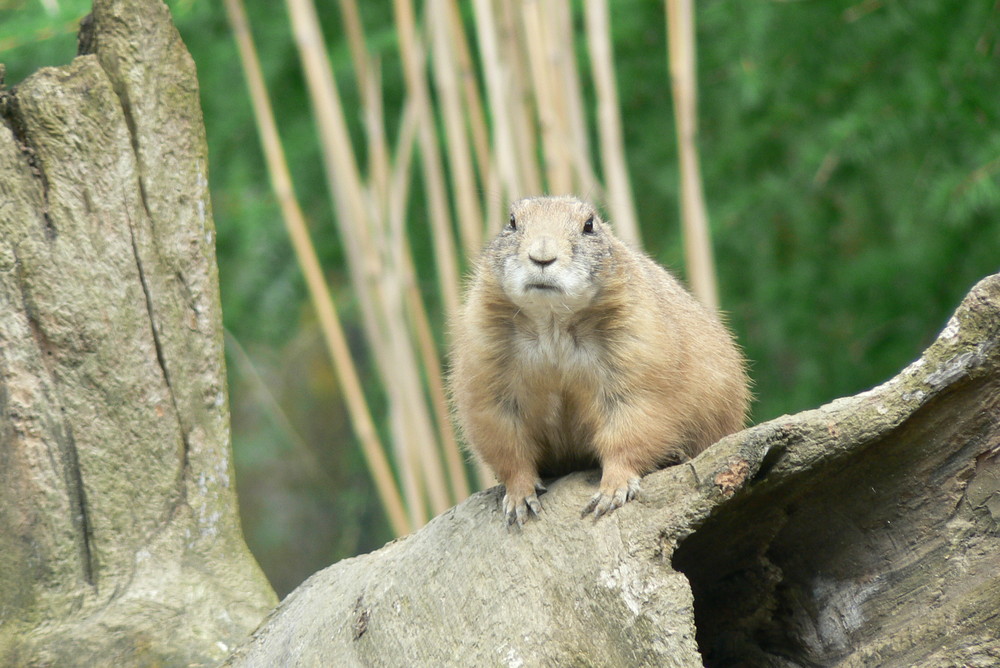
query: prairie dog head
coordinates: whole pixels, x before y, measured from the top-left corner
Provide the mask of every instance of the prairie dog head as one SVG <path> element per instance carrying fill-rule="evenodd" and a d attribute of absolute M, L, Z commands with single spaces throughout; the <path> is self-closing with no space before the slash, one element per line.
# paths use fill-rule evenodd
<path fill-rule="evenodd" d="M 510 301 L 526 311 L 541 314 L 548 312 L 567 314 L 575 312 L 589 305 L 600 290 L 602 278 L 612 252 L 610 231 L 591 205 L 571 197 L 536 197 L 519 200 L 512 205 L 508 223 L 487 249 L 488 260 L 501 288 Z"/>

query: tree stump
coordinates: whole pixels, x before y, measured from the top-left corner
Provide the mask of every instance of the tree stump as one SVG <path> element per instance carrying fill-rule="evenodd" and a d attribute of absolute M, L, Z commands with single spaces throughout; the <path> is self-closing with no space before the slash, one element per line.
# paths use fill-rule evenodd
<path fill-rule="evenodd" d="M 43 69 L 0 98 L 0 388 L 0 664 L 9 665 L 214 665 L 257 624 L 274 602 L 274 594 L 245 545 L 239 525 L 233 482 L 214 233 L 207 182 L 207 154 L 194 65 L 159 0 L 97 0 L 81 32 L 81 55 L 65 67 Z"/>

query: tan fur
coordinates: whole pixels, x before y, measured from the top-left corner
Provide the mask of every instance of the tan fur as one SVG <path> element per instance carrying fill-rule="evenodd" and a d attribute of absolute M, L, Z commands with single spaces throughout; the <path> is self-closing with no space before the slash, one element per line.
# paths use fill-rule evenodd
<path fill-rule="evenodd" d="M 623 504 L 637 494 L 639 477 L 662 466 L 690 459 L 720 438 L 743 427 L 749 399 L 748 382 L 741 353 L 718 317 L 700 304 L 662 267 L 616 238 L 590 205 L 570 197 L 522 199 L 511 207 L 516 230 L 509 225 L 486 247 L 475 269 L 463 307 L 453 326 L 451 390 L 457 416 L 469 448 L 493 470 L 507 490 L 503 508 L 509 522 L 523 522 L 531 511 L 540 512 L 536 489 L 541 490 L 540 476 L 554 476 L 599 465 L 602 469 L 601 488 L 584 511 L 599 516 Z M 583 231 L 589 218 L 593 232 Z"/>

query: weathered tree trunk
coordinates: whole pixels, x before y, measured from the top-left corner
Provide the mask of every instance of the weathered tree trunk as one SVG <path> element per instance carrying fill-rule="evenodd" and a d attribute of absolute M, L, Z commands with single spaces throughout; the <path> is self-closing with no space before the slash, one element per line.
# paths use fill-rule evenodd
<path fill-rule="evenodd" d="M 779 418 L 724 439 L 691 462 L 645 477 L 643 498 L 596 522 L 578 516 L 596 484 L 597 474 L 574 474 L 550 484 L 540 519 L 513 533 L 503 526 L 497 489 L 477 494 L 415 533 L 376 552 L 340 562 L 315 575 L 290 595 L 229 661 L 229 666 L 321 665 L 694 666 L 973 666 L 996 666 L 1000 658 L 1000 274 L 976 285 L 936 342 L 901 374 L 875 389 L 796 415 Z"/>
<path fill-rule="evenodd" d="M 0 98 L 3 122 L 0 126 L 0 665 L 210 665 L 222 660 L 274 604 L 274 594 L 247 549 L 239 527 L 233 485 L 214 237 L 206 175 L 207 155 L 194 66 L 160 0 L 97 0 L 81 35 L 81 56 L 65 67 L 43 69 Z"/>

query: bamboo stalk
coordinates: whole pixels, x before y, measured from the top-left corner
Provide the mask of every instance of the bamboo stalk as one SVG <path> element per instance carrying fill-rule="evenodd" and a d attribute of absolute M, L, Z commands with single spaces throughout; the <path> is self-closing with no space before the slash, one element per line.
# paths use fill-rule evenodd
<path fill-rule="evenodd" d="M 449 413 L 442 380 L 443 376 L 425 306 L 416 281 L 416 274 L 408 241 L 404 240 L 406 247 L 403 257 L 406 277 L 406 307 L 412 321 L 425 374 L 440 438 L 454 501 L 458 502 L 468 497 L 470 490 Z M 409 175 L 416 125 L 416 120 L 412 106 L 408 105 L 404 111 L 392 177 L 391 197 L 388 203 L 388 216 L 392 219 L 401 221 L 405 215 L 408 198 Z"/>
<path fill-rule="evenodd" d="M 435 449 L 436 433 L 426 405 L 412 339 L 404 328 L 407 292 L 413 280 L 404 267 L 413 264 L 405 261 L 409 251 L 402 226 L 403 214 L 392 205 L 398 198 L 395 193 L 399 179 L 390 178 L 389 159 L 380 91 L 379 68 L 370 64 L 364 45 L 365 41 L 356 6 L 352 0 L 343 0 L 347 29 L 353 36 L 352 58 L 362 71 L 370 72 L 369 81 L 360 83 L 368 142 L 370 183 L 372 187 L 370 203 L 371 219 L 367 228 L 373 245 L 379 247 L 380 268 L 374 288 L 381 296 L 380 303 L 384 310 L 378 320 L 385 337 L 385 346 L 377 351 L 385 387 L 396 419 L 392 420 L 395 441 L 406 462 L 417 462 L 424 476 L 408 486 L 407 503 L 415 508 L 410 515 L 416 521 L 425 522 L 424 494 L 436 514 L 450 505 L 439 453 Z M 405 153 L 404 163 L 408 171 L 415 124 L 413 105 L 409 103 L 404 110 L 404 121 L 397 153 Z M 402 201 L 406 200 L 404 180 Z"/>
<path fill-rule="evenodd" d="M 368 53 L 362 22 L 356 0 L 339 0 L 345 34 L 347 38 L 359 94 L 363 104 L 368 153 L 368 181 L 373 190 L 372 203 L 376 208 L 387 200 L 389 173 L 389 153 L 385 139 L 384 120 L 381 97 L 381 70 L 377 60 L 373 63 Z"/>
<path fill-rule="evenodd" d="M 377 61 L 374 65 L 368 67 L 369 82 L 363 86 L 362 93 L 366 96 L 363 104 L 368 153 L 368 179 L 372 192 L 372 206 L 375 219 L 384 214 L 385 204 L 389 199 L 390 181 L 390 158 L 387 139 L 385 135 L 384 110 L 382 105 L 380 68 Z"/>
<path fill-rule="evenodd" d="M 343 391 L 354 430 L 362 446 L 362 451 L 393 530 L 397 536 L 409 533 L 413 526 L 407 519 L 401 497 L 373 422 L 328 288 L 323 275 L 293 188 L 290 175 L 281 145 L 242 0 L 224 0 L 227 14 L 236 39 L 258 126 L 273 189 L 280 205 L 284 222 L 306 280 L 311 299 L 317 312 L 326 343 Z"/>
<path fill-rule="evenodd" d="M 393 218 L 396 209 L 405 208 L 408 195 L 409 183 L 405 177 L 410 163 L 417 131 L 417 115 L 412 100 L 404 102 L 399 134 L 396 141 L 396 164 L 391 166 L 385 192 L 386 198 L 384 205 L 386 220 Z M 396 451 L 403 468 L 406 472 L 403 480 L 409 505 L 411 519 L 420 527 L 428 521 L 423 502 L 425 483 L 417 474 L 419 468 L 415 463 L 421 455 L 410 439 L 404 440 L 396 440 Z M 395 394 L 395 390 L 398 386 L 394 384 L 385 388 L 394 407 L 398 407 L 400 400 Z M 396 428 L 403 428 L 396 419 Z"/>
<path fill-rule="evenodd" d="M 408 97 L 415 109 L 422 167 L 422 178 L 426 194 L 438 279 L 446 317 L 453 317 L 458 308 L 459 279 L 450 214 L 434 119 L 424 67 L 426 61 L 424 49 L 418 37 L 412 2 L 408 0 L 395 0 L 394 7 Z M 429 433 L 430 416 L 420 388 L 415 357 L 411 357 L 412 338 L 404 340 L 404 331 L 395 329 L 400 353 L 406 356 L 401 378 L 412 391 L 407 393 L 412 420 L 419 433 Z M 420 451 L 419 462 L 426 479 L 428 496 L 433 510 L 438 513 L 448 507 L 441 457 L 436 454 L 434 439 L 422 438 L 415 441 Z M 397 232 L 393 233 L 393 267 L 400 270 L 405 267 L 406 246 L 402 211 L 390 220 Z M 402 294 L 399 294 L 399 319 L 388 322 L 389 326 L 395 328 L 405 322 Z"/>
<path fill-rule="evenodd" d="M 431 402 L 441 439 L 442 452 L 447 470 L 453 497 L 456 502 L 463 500 L 469 496 L 470 490 L 464 464 L 452 423 L 443 382 L 443 370 L 437 353 L 431 328 L 424 303 L 418 287 L 413 283 L 407 291 L 407 304 L 426 375 Z M 412 272 L 412 263 L 407 269 Z"/>
<path fill-rule="evenodd" d="M 403 408 L 412 453 L 423 475 L 424 488 L 433 514 L 439 514 L 450 506 L 442 460 L 436 446 L 437 439 L 424 395 L 413 337 L 407 327 L 406 295 L 410 286 L 415 284 L 415 275 L 410 271 L 409 250 L 404 222 L 406 197 L 408 190 L 407 179 L 394 179 L 386 212 L 384 238 L 387 243 L 387 262 L 382 277 L 382 282 L 387 304 L 391 309 L 386 318 L 386 326 L 393 344 L 394 374 L 387 386 L 396 406 Z M 409 149 L 412 145 L 412 131 L 402 140 L 407 143 L 405 162 L 409 162 Z M 415 120 L 419 130 L 419 114 L 409 114 Z M 411 130 L 404 126 L 404 131 Z"/>
<path fill-rule="evenodd" d="M 536 122 L 537 104 L 530 84 L 527 80 L 530 76 L 525 54 L 528 47 L 519 15 L 523 0 L 499 3 L 499 18 L 501 41 L 501 56 L 505 63 L 505 97 L 500 100 L 500 109 L 510 115 L 513 144 L 510 148 L 518 162 L 524 191 L 509 194 L 513 199 L 546 192 L 542 173 L 538 166 L 539 130 Z M 507 147 L 494 147 L 495 150 Z"/>
<path fill-rule="evenodd" d="M 434 515 L 441 513 L 450 506 L 441 458 L 437 453 L 436 440 L 424 397 L 412 340 L 406 328 L 404 300 L 404 279 L 399 275 L 405 267 L 403 252 L 394 253 L 394 260 L 399 263 L 391 274 L 385 276 L 387 299 L 394 314 L 400 315 L 387 320 L 390 338 L 394 344 L 393 357 L 396 365 L 393 380 L 386 388 L 393 400 L 393 409 L 399 411 L 402 422 L 401 426 L 409 436 L 406 440 L 412 466 L 421 471 L 423 477 L 422 486 Z M 405 241 L 393 231 L 392 238 L 394 245 Z"/>
<path fill-rule="evenodd" d="M 475 20 L 484 78 L 490 108 L 493 115 L 493 146 L 501 179 L 502 186 L 508 198 L 518 196 L 524 193 L 525 183 L 514 148 L 514 131 L 509 110 L 510 103 L 507 97 L 507 64 L 502 60 L 497 27 L 490 0 L 474 0 Z"/>
<path fill-rule="evenodd" d="M 546 11 L 550 37 L 557 46 L 551 62 L 552 78 L 561 88 L 557 94 L 558 112 L 562 117 L 566 156 L 572 173 L 573 182 L 572 191 L 588 199 L 600 201 L 603 197 L 603 189 L 600 185 L 593 164 L 593 156 L 588 128 L 576 54 L 573 21 L 568 0 L 556 0 L 544 3 Z"/>
<path fill-rule="evenodd" d="M 419 473 L 420 469 L 416 460 L 417 454 L 412 447 L 407 447 L 405 442 L 396 440 L 394 445 L 402 481 L 403 493 L 407 501 L 406 508 L 410 521 L 414 527 L 420 527 L 426 524 L 428 520 L 424 500 L 424 482 Z M 390 426 L 395 434 L 404 431 L 407 427 L 399 410 L 391 410 L 389 416 Z"/>
<path fill-rule="evenodd" d="M 564 98 L 562 88 L 553 71 L 552 62 L 556 56 L 558 46 L 555 38 L 551 33 L 544 14 L 544 8 L 540 0 L 526 0 L 522 7 L 524 41 L 527 47 L 528 61 L 543 149 L 543 160 L 548 192 L 554 194 L 571 194 L 573 190 L 572 172 L 567 152 L 567 145 L 570 139 L 564 129 L 566 125 L 562 102 Z"/>
<path fill-rule="evenodd" d="M 714 309 L 718 309 L 718 302 L 713 255 L 711 246 L 707 213 L 702 186 L 697 145 L 697 94 L 693 0 L 666 0 L 669 50 L 669 66 L 675 114 L 681 177 L 681 214 L 689 280 L 693 293 L 706 305 Z"/>
<path fill-rule="evenodd" d="M 378 254 L 372 240 L 369 203 L 365 201 L 365 191 L 355 159 L 339 95 L 325 50 L 322 35 L 312 0 L 286 0 L 295 39 L 308 86 L 314 119 L 319 132 L 328 190 L 336 213 L 335 218 L 342 241 L 352 284 L 357 292 L 364 330 L 378 361 L 378 354 L 387 344 L 379 324 L 380 297 L 372 285 L 380 270 Z"/>
<path fill-rule="evenodd" d="M 365 329 L 384 388 L 389 396 L 389 423 L 403 478 L 403 492 L 411 519 L 417 527 L 425 521 L 424 500 L 425 485 L 416 475 L 414 464 L 420 461 L 421 435 L 419 425 L 402 384 L 396 380 L 400 368 L 398 331 L 391 326 L 400 316 L 400 302 L 386 286 L 384 276 L 393 267 L 385 246 L 384 226 L 374 201 L 366 199 L 367 190 L 361 181 L 340 99 L 312 0 L 287 0 L 292 26 L 307 82 L 316 123 L 319 130 L 328 186 L 332 197 L 341 238 L 344 243 L 353 285 L 358 294 Z"/>
<path fill-rule="evenodd" d="M 385 361 L 379 367 L 387 371 L 382 378 L 393 417 L 394 441 L 403 458 L 424 476 L 408 487 L 407 505 L 415 506 L 411 515 L 422 522 L 427 518 L 424 510 L 425 494 L 435 514 L 450 506 L 439 455 L 435 449 L 436 437 L 425 402 L 420 373 L 411 337 L 406 329 L 406 291 L 415 279 L 406 271 L 408 248 L 403 220 L 408 181 L 398 178 L 398 168 L 389 174 L 381 97 L 376 94 L 371 102 L 365 106 L 365 119 L 369 132 L 369 154 L 386 154 L 377 160 L 386 171 L 378 175 L 383 182 L 376 187 L 371 207 L 373 212 L 371 227 L 373 242 L 379 249 L 381 269 L 375 283 L 383 310 L 378 323 L 385 333 L 386 347 L 377 353 Z M 396 153 L 401 156 L 407 172 L 417 123 L 413 104 L 404 105 L 403 121 Z"/>
<path fill-rule="evenodd" d="M 505 209 L 509 204 L 503 197 L 503 189 L 499 169 L 492 168 L 484 188 L 486 195 L 484 199 L 484 228 L 483 233 L 484 239 L 492 239 L 500 229 L 500 221 L 506 222 Z"/>
<path fill-rule="evenodd" d="M 404 235 L 403 241 L 406 246 L 402 255 L 406 280 L 406 310 L 410 318 L 416 338 L 433 410 L 454 501 L 458 502 L 468 497 L 470 490 L 451 420 L 443 385 L 443 373 L 437 354 L 426 308 L 417 283 L 417 277 L 408 240 Z M 387 206 L 389 218 L 398 222 L 401 229 L 407 205 L 410 167 L 416 127 L 416 118 L 411 105 L 406 106 L 396 151 L 396 159 L 392 176 L 391 197 Z"/>
<path fill-rule="evenodd" d="M 448 25 L 459 72 L 461 77 L 463 97 L 478 171 L 481 184 L 488 184 L 491 180 L 494 169 L 491 165 L 491 159 L 489 143 L 489 134 L 482 102 L 482 97 L 476 77 L 467 38 L 457 3 L 453 0 L 445 0 L 448 11 Z"/>
<path fill-rule="evenodd" d="M 382 237 L 380 220 L 366 194 L 357 166 L 342 106 L 312 0 L 286 0 L 293 32 L 307 82 L 314 119 L 319 132 L 327 182 L 354 289 L 357 293 L 363 324 L 383 386 L 389 396 L 389 423 L 400 472 L 405 505 L 414 526 L 421 526 L 425 519 L 422 481 L 414 478 L 415 470 L 411 463 L 418 462 L 415 430 L 408 420 L 410 413 L 398 384 L 394 380 L 397 363 L 392 333 L 387 324 L 392 318 L 380 280 L 385 270 L 385 251 L 379 247 Z"/>
<path fill-rule="evenodd" d="M 608 205 L 616 233 L 627 242 L 636 247 L 642 245 L 624 151 L 621 120 L 610 35 L 611 31 L 607 0 L 587 0 L 585 5 L 586 23 L 592 75 L 597 98 L 598 111 L 597 120 L 603 176 L 606 182 Z"/>
<path fill-rule="evenodd" d="M 414 100 L 419 118 L 418 138 L 423 167 L 422 174 L 426 192 L 438 279 L 447 318 L 454 317 L 459 305 L 459 274 L 444 179 L 424 69 L 425 57 L 417 36 L 416 24 L 411 0 L 393 0 L 408 95 Z"/>
<path fill-rule="evenodd" d="M 347 38 L 356 77 L 360 86 L 369 82 L 370 60 L 368 56 L 362 23 L 356 0 L 339 0 L 341 15 L 344 25 L 344 31 Z"/>
<path fill-rule="evenodd" d="M 443 114 L 447 153 L 452 181 L 452 192 L 456 207 L 463 248 L 467 256 L 477 252 L 482 244 L 482 216 L 476 198 L 476 182 L 471 151 L 466 130 L 456 58 L 452 48 L 451 34 L 448 29 L 449 10 L 445 0 L 430 0 L 429 11 L 435 81 L 438 93 L 439 105 Z"/>
<path fill-rule="evenodd" d="M 435 449 L 436 438 L 426 406 L 412 341 L 405 327 L 405 289 L 412 281 L 406 270 L 405 256 L 408 251 L 402 217 L 394 203 L 401 198 L 405 205 L 407 185 L 403 179 L 401 189 L 394 169 L 392 174 L 379 175 L 386 180 L 381 187 L 385 198 L 373 197 L 372 232 L 381 255 L 381 269 L 376 284 L 383 308 L 379 322 L 384 331 L 387 345 L 379 354 L 385 362 L 380 366 L 389 372 L 381 377 L 389 400 L 395 443 L 403 461 L 407 461 L 414 476 L 421 472 L 422 478 L 413 478 L 407 489 L 407 502 L 411 509 L 411 516 L 422 523 L 426 521 L 425 495 L 436 515 L 450 505 L 438 454 Z M 386 145 L 380 98 L 376 100 L 366 108 L 366 124 L 372 128 L 369 140 L 370 152 Z M 411 103 L 404 107 L 402 127 L 397 150 L 408 167 L 416 125 L 416 118 Z"/>

